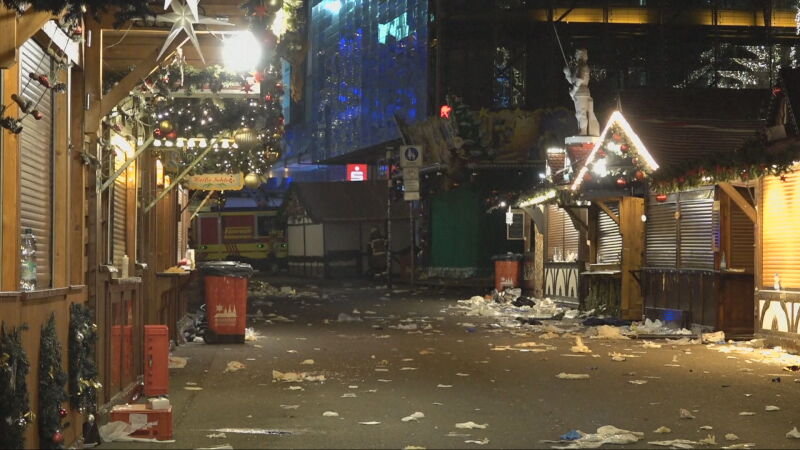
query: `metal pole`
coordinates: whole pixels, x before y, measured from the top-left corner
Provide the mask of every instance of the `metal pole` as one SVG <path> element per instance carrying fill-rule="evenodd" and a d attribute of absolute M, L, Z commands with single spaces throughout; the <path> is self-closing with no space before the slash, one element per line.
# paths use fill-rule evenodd
<path fill-rule="evenodd" d="M 99 188 L 98 192 L 102 192 L 108 188 L 139 156 L 150 146 L 154 139 L 151 135 L 140 147 L 139 147 L 132 157 L 125 161 L 125 163 Z"/>
<path fill-rule="evenodd" d="M 215 137 L 209 142 L 208 146 L 186 169 L 177 176 L 175 180 L 158 195 L 144 210 L 145 214 L 173 189 L 189 172 L 196 165 L 213 149 L 213 145 L 215 144 L 219 137 Z"/>
<path fill-rule="evenodd" d="M 410 283 L 413 289 L 415 282 L 415 248 L 416 250 L 414 219 L 414 203 L 412 200 L 409 204 L 410 228 Z"/>
<path fill-rule="evenodd" d="M 209 191 L 208 195 L 204 198 L 198 207 L 195 211 L 191 216 L 189 220 L 189 222 L 190 222 L 195 218 L 205 205 L 211 198 L 216 191 L 212 190 L 213 191 Z"/>
<path fill-rule="evenodd" d="M 392 288 L 392 261 L 391 257 L 392 253 L 391 239 L 392 235 L 391 230 L 392 190 L 391 161 L 393 152 L 391 147 L 387 147 L 386 152 L 387 180 L 387 226 L 386 253 L 387 287 L 390 291 Z"/>

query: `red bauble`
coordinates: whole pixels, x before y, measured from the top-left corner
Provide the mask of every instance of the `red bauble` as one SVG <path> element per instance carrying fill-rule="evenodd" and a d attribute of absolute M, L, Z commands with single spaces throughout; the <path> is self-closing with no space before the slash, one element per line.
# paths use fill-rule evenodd
<path fill-rule="evenodd" d="M 268 102 L 271 102 L 272 100 L 272 96 L 270 94 L 266 94 L 268 95 L 265 95 L 264 100 Z"/>
<path fill-rule="evenodd" d="M 31 113 L 31 114 L 37 121 L 42 119 L 45 116 L 38 110 L 33 110 Z"/>
<path fill-rule="evenodd" d="M 658 202 L 662 203 L 666 201 L 667 199 L 667 195 L 662 193 L 661 194 L 657 194 L 656 197 L 655 197 Z"/>
<path fill-rule="evenodd" d="M 586 182 L 588 182 L 592 180 L 592 178 L 591 174 L 587 172 L 587 173 L 584 174 L 583 179 Z"/>
<path fill-rule="evenodd" d="M 601 149 L 598 149 L 597 154 L 597 155 L 599 158 L 603 158 L 606 157 L 607 154 L 606 154 L 605 150 Z"/>
<path fill-rule="evenodd" d="M 83 30 L 82 26 L 78 25 L 79 26 L 75 26 L 71 31 L 72 35 L 75 36 L 80 36 L 83 34 Z"/>
<path fill-rule="evenodd" d="M 635 172 L 635 179 L 639 181 L 642 181 L 645 177 L 645 173 L 642 171 L 640 170 Z"/>
<path fill-rule="evenodd" d="M 166 134 L 166 138 L 172 140 L 178 139 L 177 138 L 178 136 L 176 131 L 174 130 L 172 130 L 172 131 Z"/>
<path fill-rule="evenodd" d="M 61 418 L 65 418 L 66 417 L 68 413 L 66 409 L 64 408 L 60 408 L 59 411 L 59 415 Z"/>
<path fill-rule="evenodd" d="M 624 154 L 628 152 L 629 150 L 629 146 L 626 144 L 622 144 L 620 147 L 620 151 Z"/>
<path fill-rule="evenodd" d="M 153 132 L 153 134 L 154 138 L 161 139 L 164 135 L 163 131 L 159 128 L 156 128 Z"/>
<path fill-rule="evenodd" d="M 56 431 L 51 438 L 54 443 L 58 443 L 59 444 L 63 442 L 64 441 L 64 437 L 62 433 L 60 431 Z"/>
<path fill-rule="evenodd" d="M 639 165 L 639 161 L 638 157 L 635 157 L 631 158 L 631 161 L 634 166 L 638 166 Z"/>
<path fill-rule="evenodd" d="M 616 184 L 620 187 L 624 187 L 627 185 L 627 181 L 625 178 L 621 177 L 616 180 Z"/>
<path fill-rule="evenodd" d="M 612 135 L 612 139 L 616 142 L 620 141 L 622 137 L 621 136 L 620 134 L 616 133 Z"/>
<path fill-rule="evenodd" d="M 256 83 L 260 83 L 264 81 L 265 77 L 264 73 L 261 71 L 256 71 L 253 76 L 254 80 Z"/>

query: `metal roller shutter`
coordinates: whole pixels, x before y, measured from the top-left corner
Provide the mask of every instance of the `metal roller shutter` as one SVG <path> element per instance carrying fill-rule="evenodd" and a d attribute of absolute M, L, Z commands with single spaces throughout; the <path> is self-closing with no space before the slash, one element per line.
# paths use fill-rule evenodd
<path fill-rule="evenodd" d="M 680 267 L 685 268 L 714 270 L 713 237 L 713 196 L 711 199 L 685 201 L 680 202 Z"/>
<path fill-rule="evenodd" d="M 113 185 L 113 198 L 112 202 L 113 206 L 112 221 L 112 264 L 121 270 L 123 257 L 127 252 L 127 169 L 117 177 Z M 120 149 L 116 149 L 114 161 L 114 171 L 118 170 L 125 162 L 125 157 L 124 152 Z"/>
<path fill-rule="evenodd" d="M 555 205 L 548 205 L 547 214 L 547 261 L 554 261 L 557 250 L 561 252 L 562 259 L 571 253 L 577 255 L 578 249 L 579 234 L 571 219 L 565 210 Z"/>
<path fill-rule="evenodd" d="M 598 236 L 597 263 L 619 263 L 621 258 L 622 244 L 622 237 L 619 231 L 619 227 L 616 222 L 601 209 L 598 214 Z M 619 207 L 617 202 L 609 202 L 605 204 L 617 215 L 619 215 Z"/>
<path fill-rule="evenodd" d="M 778 177 L 764 177 L 762 195 L 760 204 L 762 209 L 762 241 L 761 248 L 762 255 L 761 287 L 772 289 L 775 273 L 779 275 L 783 289 L 800 289 L 800 234 L 798 230 L 800 226 L 800 176 L 799 167 L 795 165 L 795 171 L 785 174 L 785 181 L 781 181 Z"/>
<path fill-rule="evenodd" d="M 677 226 L 675 218 L 675 213 L 677 209 L 677 203 L 657 203 L 651 198 L 647 210 L 646 235 L 646 264 L 648 267 L 661 268 L 675 268 L 677 264 Z"/>
<path fill-rule="evenodd" d="M 31 228 L 37 240 L 37 289 L 50 288 L 52 270 L 51 257 L 53 226 L 52 228 L 53 205 L 53 143 L 54 139 L 53 120 L 54 114 L 52 93 L 28 76 L 29 72 L 43 73 L 52 79 L 53 66 L 51 57 L 37 44 L 32 40 L 28 40 L 20 46 L 19 59 L 21 96 L 33 102 L 44 117 L 38 121 L 29 115 L 22 120 L 23 131 L 20 135 L 20 226 L 23 231 L 27 228 Z"/>

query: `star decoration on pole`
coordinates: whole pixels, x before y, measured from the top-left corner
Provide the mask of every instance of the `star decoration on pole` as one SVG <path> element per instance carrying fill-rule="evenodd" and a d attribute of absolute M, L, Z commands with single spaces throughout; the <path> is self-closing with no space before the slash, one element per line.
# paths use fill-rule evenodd
<path fill-rule="evenodd" d="M 200 0 L 186 0 L 187 5 L 191 11 L 193 16 L 196 21 L 199 20 L 198 4 Z M 174 0 L 164 0 L 164 10 L 166 10 Z"/>
<path fill-rule="evenodd" d="M 171 2 L 172 13 L 165 14 L 156 16 L 156 20 L 162 22 L 172 22 L 173 26 L 156 60 L 160 60 L 169 46 L 177 37 L 181 31 L 185 31 L 197 51 L 202 62 L 206 63 L 198 40 L 193 27 L 194 24 L 204 24 L 234 26 L 231 23 L 209 18 L 202 15 L 195 20 L 188 6 L 169 0 Z"/>

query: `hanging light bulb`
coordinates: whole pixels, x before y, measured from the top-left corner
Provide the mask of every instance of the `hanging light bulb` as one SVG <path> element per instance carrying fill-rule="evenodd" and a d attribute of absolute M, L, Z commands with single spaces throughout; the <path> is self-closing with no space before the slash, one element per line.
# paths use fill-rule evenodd
<path fill-rule="evenodd" d="M 229 37 L 224 40 L 224 59 L 226 68 L 237 73 L 254 71 L 256 66 L 262 60 L 262 49 L 261 45 L 251 31 L 244 31 L 242 32 L 232 33 Z"/>

